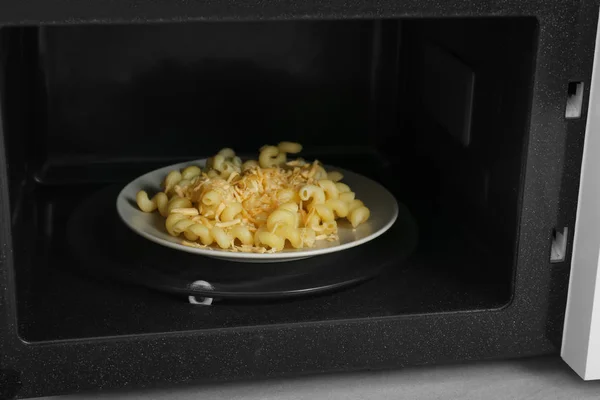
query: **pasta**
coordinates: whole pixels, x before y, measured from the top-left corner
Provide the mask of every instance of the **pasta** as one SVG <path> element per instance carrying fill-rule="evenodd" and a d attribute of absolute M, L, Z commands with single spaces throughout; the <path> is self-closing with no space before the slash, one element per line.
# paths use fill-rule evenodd
<path fill-rule="evenodd" d="M 207 160 L 205 167 L 189 166 L 180 171 L 176 170 L 169 172 L 162 184 L 163 191 L 151 197 L 143 190 L 137 193 L 136 199 L 139 209 L 149 213 L 157 210 L 165 219 L 165 229 L 170 235 L 183 238 L 184 245 L 200 247 L 211 246 L 232 251 L 255 252 L 261 253 L 282 251 L 288 246 L 295 248 L 311 248 L 320 240 L 338 240 L 338 220 L 345 218 L 355 228 L 369 219 L 370 211 L 356 196 L 349 186 L 341 182 L 343 175 L 337 171 L 327 172 L 318 161 L 310 163 L 300 158 L 288 161 L 288 154 L 298 154 L 303 148 L 299 143 L 282 142 L 275 146 L 262 146 L 257 160 L 242 161 L 231 148 L 225 148 Z"/>

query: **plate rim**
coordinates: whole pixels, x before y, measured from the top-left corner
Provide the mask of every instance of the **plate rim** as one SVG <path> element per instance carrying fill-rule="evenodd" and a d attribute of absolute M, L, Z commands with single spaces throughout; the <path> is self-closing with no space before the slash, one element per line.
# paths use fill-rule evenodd
<path fill-rule="evenodd" d="M 300 249 L 294 252 L 256 253 L 232 252 L 224 249 L 198 248 L 168 241 L 143 231 L 134 228 L 127 220 L 122 209 L 121 204 L 129 205 L 124 192 L 132 185 L 146 177 L 164 169 L 178 169 L 191 165 L 205 165 L 207 158 L 202 158 L 160 167 L 141 175 L 127 183 L 119 192 L 115 203 L 119 217 L 124 224 L 135 233 L 155 243 L 177 250 L 203 256 L 225 259 L 248 260 L 294 260 L 328 254 L 356 247 L 375 239 L 389 230 L 398 218 L 399 210 L 398 202 L 391 192 L 378 182 L 356 172 L 325 164 L 324 167 L 339 171 L 343 174 L 348 173 L 355 175 L 376 185 L 391 199 L 394 207 L 392 217 L 379 229 L 368 236 L 339 245 L 317 249 L 312 248 Z"/>

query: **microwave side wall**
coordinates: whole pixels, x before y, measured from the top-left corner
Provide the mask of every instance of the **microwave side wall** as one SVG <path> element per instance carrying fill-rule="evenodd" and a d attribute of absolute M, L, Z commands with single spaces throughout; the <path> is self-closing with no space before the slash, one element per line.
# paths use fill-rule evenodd
<path fill-rule="evenodd" d="M 513 301 L 505 308 L 465 313 L 445 313 L 296 325 L 215 330 L 209 332 L 92 339 L 39 344 L 26 343 L 17 336 L 8 196 L 7 189 L 7 166 L 3 162 L 0 177 L 0 316 L 2 323 L 0 342 L 0 371 L 6 397 L 25 397 L 72 392 L 89 389 L 129 387 L 179 383 L 191 381 L 280 376 L 339 370 L 388 368 L 412 365 L 556 353 L 556 338 L 560 339 L 570 254 L 564 264 L 554 268 L 549 261 L 552 229 L 574 225 L 586 108 L 579 120 L 565 120 L 564 113 L 568 81 L 590 81 L 598 9 L 596 3 L 555 4 L 508 2 L 480 2 L 476 6 L 468 2 L 451 2 L 442 6 L 426 1 L 384 3 L 377 8 L 365 10 L 360 4 L 340 4 L 337 11 L 320 4 L 266 3 L 260 6 L 227 8 L 222 4 L 143 4 L 136 8 L 99 2 L 83 5 L 59 2 L 25 6 L 7 2 L 1 18 L 4 23 L 77 22 L 176 19 L 283 17 L 344 18 L 377 16 L 394 18 L 407 17 L 490 16 L 514 15 L 535 16 L 539 24 L 538 50 L 526 167 L 518 258 Z M 290 350 L 291 344 L 302 351 L 302 361 Z M 589 84 L 585 86 L 584 101 L 587 105 Z"/>

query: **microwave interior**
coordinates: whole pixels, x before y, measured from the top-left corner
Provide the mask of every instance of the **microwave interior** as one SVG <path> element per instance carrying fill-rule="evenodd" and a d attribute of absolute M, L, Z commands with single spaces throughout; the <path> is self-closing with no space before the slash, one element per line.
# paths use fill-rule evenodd
<path fill-rule="evenodd" d="M 510 304 L 516 265 L 520 209 L 533 87 L 538 24 L 535 18 L 503 18 L 367 20 L 228 21 L 114 25 L 82 25 L 7 27 L 0 30 L 2 125 L 8 177 L 18 330 L 21 339 L 32 342 L 280 324 L 303 323 L 448 312 L 498 309 Z M 192 306 L 186 298 L 90 276 L 82 271 L 82 261 L 73 257 L 68 238 L 68 219 L 82 202 L 109 186 L 122 187 L 135 177 L 162 166 L 211 156 L 224 147 L 255 156 L 262 145 L 294 140 L 304 146 L 301 156 L 357 172 L 382 184 L 411 212 L 419 229 L 418 244 L 409 259 L 365 283 L 327 294 L 275 301 L 222 301 L 209 307 Z M 77 233 L 85 238 L 96 226 Z"/>

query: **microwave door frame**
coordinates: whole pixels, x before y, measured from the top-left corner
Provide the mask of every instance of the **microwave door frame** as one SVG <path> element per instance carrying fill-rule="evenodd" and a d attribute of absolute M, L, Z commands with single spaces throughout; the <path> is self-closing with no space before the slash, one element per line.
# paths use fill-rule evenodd
<path fill-rule="evenodd" d="M 584 380 L 600 380 L 600 173 L 600 27 L 597 31 L 587 119 L 580 182 L 571 267 L 561 350 L 561 357 Z"/>

